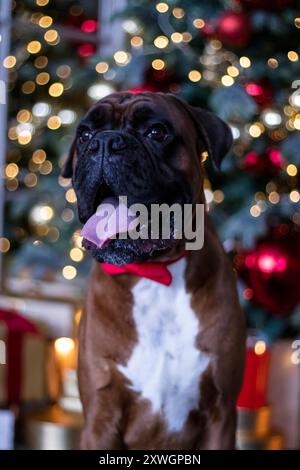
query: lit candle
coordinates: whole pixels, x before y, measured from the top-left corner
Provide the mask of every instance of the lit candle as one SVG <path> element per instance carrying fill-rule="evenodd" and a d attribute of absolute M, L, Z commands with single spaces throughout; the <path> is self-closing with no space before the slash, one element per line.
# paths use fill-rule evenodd
<path fill-rule="evenodd" d="M 54 345 L 57 359 L 58 363 L 61 368 L 63 373 L 67 369 L 74 368 L 76 363 L 75 341 L 71 338 L 65 337 L 60 338 L 56 339 Z"/>
<path fill-rule="evenodd" d="M 246 355 L 246 361 L 244 375 L 243 384 L 237 403 L 238 407 L 250 409 L 257 409 L 266 405 L 266 398 L 268 381 L 268 377 L 270 358 L 270 353 L 268 350 L 265 341 L 257 340 L 252 344 L 247 346 Z"/>

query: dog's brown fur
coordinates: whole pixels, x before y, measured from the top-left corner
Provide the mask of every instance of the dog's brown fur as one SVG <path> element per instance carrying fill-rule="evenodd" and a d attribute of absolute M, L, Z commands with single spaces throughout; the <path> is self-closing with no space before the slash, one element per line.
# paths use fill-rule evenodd
<path fill-rule="evenodd" d="M 235 286 L 235 276 L 221 245 L 210 223 L 206 223 L 205 248 L 187 257 L 187 267 L 185 279 L 187 289 L 192 295 L 192 308 L 201 322 L 202 328 L 197 338 L 197 345 L 202 351 L 209 352 L 214 359 L 199 383 L 202 397 L 199 410 L 192 412 L 182 432 L 174 434 L 168 432 L 161 417 L 151 412 L 150 402 L 141 399 L 128 388 L 126 381 L 117 368 L 117 364 L 125 364 L 129 357 L 137 340 L 135 327 L 132 316 L 132 298 L 130 289 L 139 279 L 127 274 L 116 277 L 110 277 L 103 273 L 99 265 L 94 266 L 88 287 L 85 309 L 81 322 L 80 335 L 79 377 L 81 396 L 85 411 L 86 424 L 82 437 L 82 448 L 89 449 L 227 449 L 235 447 L 235 429 L 236 421 L 235 402 L 240 388 L 244 359 L 244 319 L 239 307 Z"/>

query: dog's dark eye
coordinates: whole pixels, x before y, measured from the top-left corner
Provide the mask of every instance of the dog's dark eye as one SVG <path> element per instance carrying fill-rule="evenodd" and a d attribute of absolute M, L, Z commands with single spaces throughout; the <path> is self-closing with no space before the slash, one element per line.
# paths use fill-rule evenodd
<path fill-rule="evenodd" d="M 80 143 L 84 143 L 90 140 L 91 140 L 93 135 L 91 131 L 87 130 L 85 130 L 81 132 L 79 139 Z"/>
<path fill-rule="evenodd" d="M 147 132 L 147 137 L 153 140 L 155 140 L 161 142 L 165 140 L 167 136 L 168 135 L 166 130 L 163 125 L 159 124 L 155 124 L 157 125 L 153 125 Z"/>

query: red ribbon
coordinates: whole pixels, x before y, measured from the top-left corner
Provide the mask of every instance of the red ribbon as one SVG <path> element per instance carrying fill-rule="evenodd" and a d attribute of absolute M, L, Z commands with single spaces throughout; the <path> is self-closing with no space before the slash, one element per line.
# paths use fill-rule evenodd
<path fill-rule="evenodd" d="M 7 394 L 7 400 L 8 404 L 12 404 L 19 403 L 21 399 L 21 389 L 23 374 L 22 361 L 23 343 L 25 335 L 29 333 L 34 334 L 40 334 L 38 328 L 31 322 L 14 311 L 10 310 L 0 310 L 0 322 L 4 322 L 7 328 L 6 352 L 7 372 L 6 380 Z"/>
<path fill-rule="evenodd" d="M 185 253 L 174 260 L 162 262 L 129 263 L 125 265 L 119 266 L 107 263 L 100 263 L 102 268 L 105 273 L 111 276 L 120 274 L 129 273 L 141 277 L 147 278 L 154 281 L 164 285 L 169 286 L 172 282 L 172 276 L 167 266 L 174 263 L 186 255 Z"/>

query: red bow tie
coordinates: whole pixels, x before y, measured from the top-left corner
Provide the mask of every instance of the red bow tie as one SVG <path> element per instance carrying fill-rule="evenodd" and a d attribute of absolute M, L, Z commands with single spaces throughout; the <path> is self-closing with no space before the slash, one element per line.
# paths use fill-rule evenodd
<path fill-rule="evenodd" d="M 112 276 L 115 275 L 127 273 L 133 274 L 137 276 L 147 278 L 154 281 L 164 285 L 169 286 L 172 282 L 172 276 L 170 272 L 167 267 L 168 265 L 172 264 L 182 258 L 185 254 L 185 253 L 174 260 L 162 262 L 133 263 L 125 264 L 127 265 L 117 266 L 112 264 L 106 263 L 100 263 L 102 268 L 105 273 Z"/>

